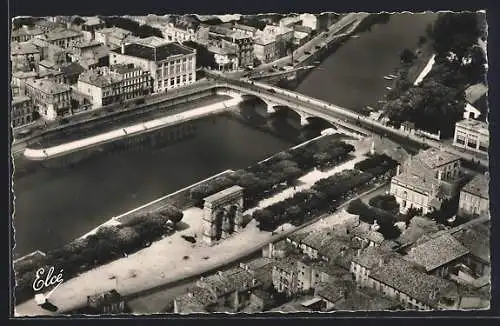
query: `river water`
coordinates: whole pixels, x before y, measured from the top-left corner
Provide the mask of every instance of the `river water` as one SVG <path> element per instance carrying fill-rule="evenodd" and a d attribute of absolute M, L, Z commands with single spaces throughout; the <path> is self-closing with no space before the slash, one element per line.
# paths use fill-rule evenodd
<path fill-rule="evenodd" d="M 234 169 L 242 168 L 299 142 L 300 124 L 290 119 L 285 123 L 279 120 L 274 129 L 286 137 L 280 137 L 252 127 L 232 118 L 221 116 L 200 122 L 195 136 L 159 150 L 145 150 L 106 156 L 96 161 L 83 162 L 69 169 L 43 169 L 33 173 L 15 177 L 15 217 L 16 241 L 15 256 L 23 255 L 37 249 L 44 251 L 60 246 L 83 234 L 112 217 L 229 168 Z M 388 23 L 373 26 L 371 31 L 361 33 L 359 37 L 350 39 L 316 69 L 307 76 L 298 87 L 298 91 L 349 108 L 361 108 L 375 102 L 383 96 L 385 89 L 384 75 L 391 73 L 399 65 L 399 55 L 405 47 L 414 48 L 420 35 L 424 34 L 426 26 L 435 18 L 431 15 L 400 14 L 392 16 Z M 252 103 L 252 107 L 263 116 L 264 105 Z M 241 109 L 242 113 L 251 111 L 247 102 Z"/>

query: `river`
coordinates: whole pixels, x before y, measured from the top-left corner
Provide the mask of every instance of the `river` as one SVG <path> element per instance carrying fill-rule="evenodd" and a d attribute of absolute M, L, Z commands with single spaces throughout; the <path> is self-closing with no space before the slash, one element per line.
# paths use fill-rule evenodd
<path fill-rule="evenodd" d="M 221 116 L 206 122 L 200 123 L 195 136 L 159 150 L 146 150 L 106 156 L 97 161 L 82 162 L 70 169 L 42 169 L 37 172 L 16 177 L 14 181 L 16 198 L 14 223 L 17 242 L 14 256 L 23 255 L 37 249 L 44 251 L 60 246 L 81 235 L 114 216 L 224 170 L 241 168 L 286 148 L 300 141 L 297 122 L 275 124 L 278 130 L 288 137 L 279 137 L 244 124 L 232 118 Z M 303 93 L 349 108 L 361 108 L 375 102 L 383 96 L 385 89 L 384 75 L 391 73 L 399 64 L 399 55 L 405 47 L 414 48 L 420 35 L 424 34 L 427 24 L 435 18 L 431 15 L 398 14 L 391 17 L 388 23 L 373 26 L 371 30 L 361 33 L 359 37 L 350 39 L 302 81 L 297 90 Z M 258 102 L 255 106 L 260 113 L 264 108 Z M 244 105 L 241 111 L 246 112 L 249 108 Z"/>

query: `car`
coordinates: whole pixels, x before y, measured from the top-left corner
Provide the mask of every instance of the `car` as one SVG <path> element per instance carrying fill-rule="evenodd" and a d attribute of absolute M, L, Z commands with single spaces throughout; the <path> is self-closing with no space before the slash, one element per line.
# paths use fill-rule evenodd
<path fill-rule="evenodd" d="M 278 69 L 278 65 L 275 64 L 273 65 L 272 66 L 273 69 Z"/>
<path fill-rule="evenodd" d="M 308 51 L 304 51 L 304 54 L 309 55 L 312 53 Z"/>
<path fill-rule="evenodd" d="M 279 70 L 281 71 L 285 71 L 286 70 L 285 67 L 280 67 Z"/>
<path fill-rule="evenodd" d="M 269 89 L 267 90 L 271 93 L 275 93 L 277 92 L 273 89 Z"/>

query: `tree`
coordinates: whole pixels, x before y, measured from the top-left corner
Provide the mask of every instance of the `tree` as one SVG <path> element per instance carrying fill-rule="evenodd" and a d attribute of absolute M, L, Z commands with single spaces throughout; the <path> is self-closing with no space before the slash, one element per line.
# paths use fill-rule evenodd
<path fill-rule="evenodd" d="M 407 64 L 411 64 L 416 59 L 416 55 L 410 50 L 406 48 L 405 48 L 400 55 L 400 58 L 403 63 Z"/>
<path fill-rule="evenodd" d="M 164 216 L 167 219 L 171 221 L 174 225 L 178 223 L 182 220 L 183 216 L 183 212 L 176 207 L 175 207 L 171 205 L 168 205 L 162 209 L 160 214 Z"/>
<path fill-rule="evenodd" d="M 444 58 L 448 56 L 450 52 L 456 54 L 456 62 L 462 62 L 463 57 L 466 57 L 471 47 L 481 35 L 478 22 L 478 16 L 476 13 L 466 12 L 460 13 L 443 13 L 439 15 L 433 26 L 429 31 L 429 37 L 432 41 L 432 45 L 438 57 Z"/>
<path fill-rule="evenodd" d="M 73 18 L 71 22 L 72 25 L 79 26 L 83 24 L 84 22 L 85 24 L 85 20 L 78 16 L 77 16 Z"/>

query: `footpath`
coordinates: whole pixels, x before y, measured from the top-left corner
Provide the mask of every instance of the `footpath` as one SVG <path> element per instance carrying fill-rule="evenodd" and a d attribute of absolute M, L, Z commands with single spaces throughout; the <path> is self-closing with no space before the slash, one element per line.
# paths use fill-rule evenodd
<path fill-rule="evenodd" d="M 287 233 L 292 232 L 302 227 L 291 227 L 277 235 L 259 230 L 256 221 L 252 220 L 243 231 L 213 246 L 201 244 L 191 244 L 182 238 L 182 235 L 191 235 L 199 233 L 201 229 L 201 222 L 202 210 L 198 208 L 189 208 L 184 211 L 184 216 L 182 223 L 185 227 L 177 232 L 154 243 L 149 247 L 130 255 L 84 273 L 70 280 L 63 282 L 50 298 L 51 303 L 58 307 L 57 313 L 48 311 L 36 305 L 35 300 L 30 300 L 15 307 L 15 316 L 24 316 L 56 315 L 82 307 L 86 304 L 87 296 L 115 289 L 123 296 L 127 296 L 214 270 L 230 262 L 244 257 Z M 257 207 L 262 208 L 291 196 L 298 191 L 310 188 L 317 181 L 342 170 L 352 168 L 355 162 L 362 160 L 371 145 L 370 138 L 362 141 L 352 141 L 356 149 L 353 159 L 325 172 L 314 171 L 303 176 L 300 181 L 301 185 L 295 189 L 289 188 L 274 196 L 259 203 Z"/>

